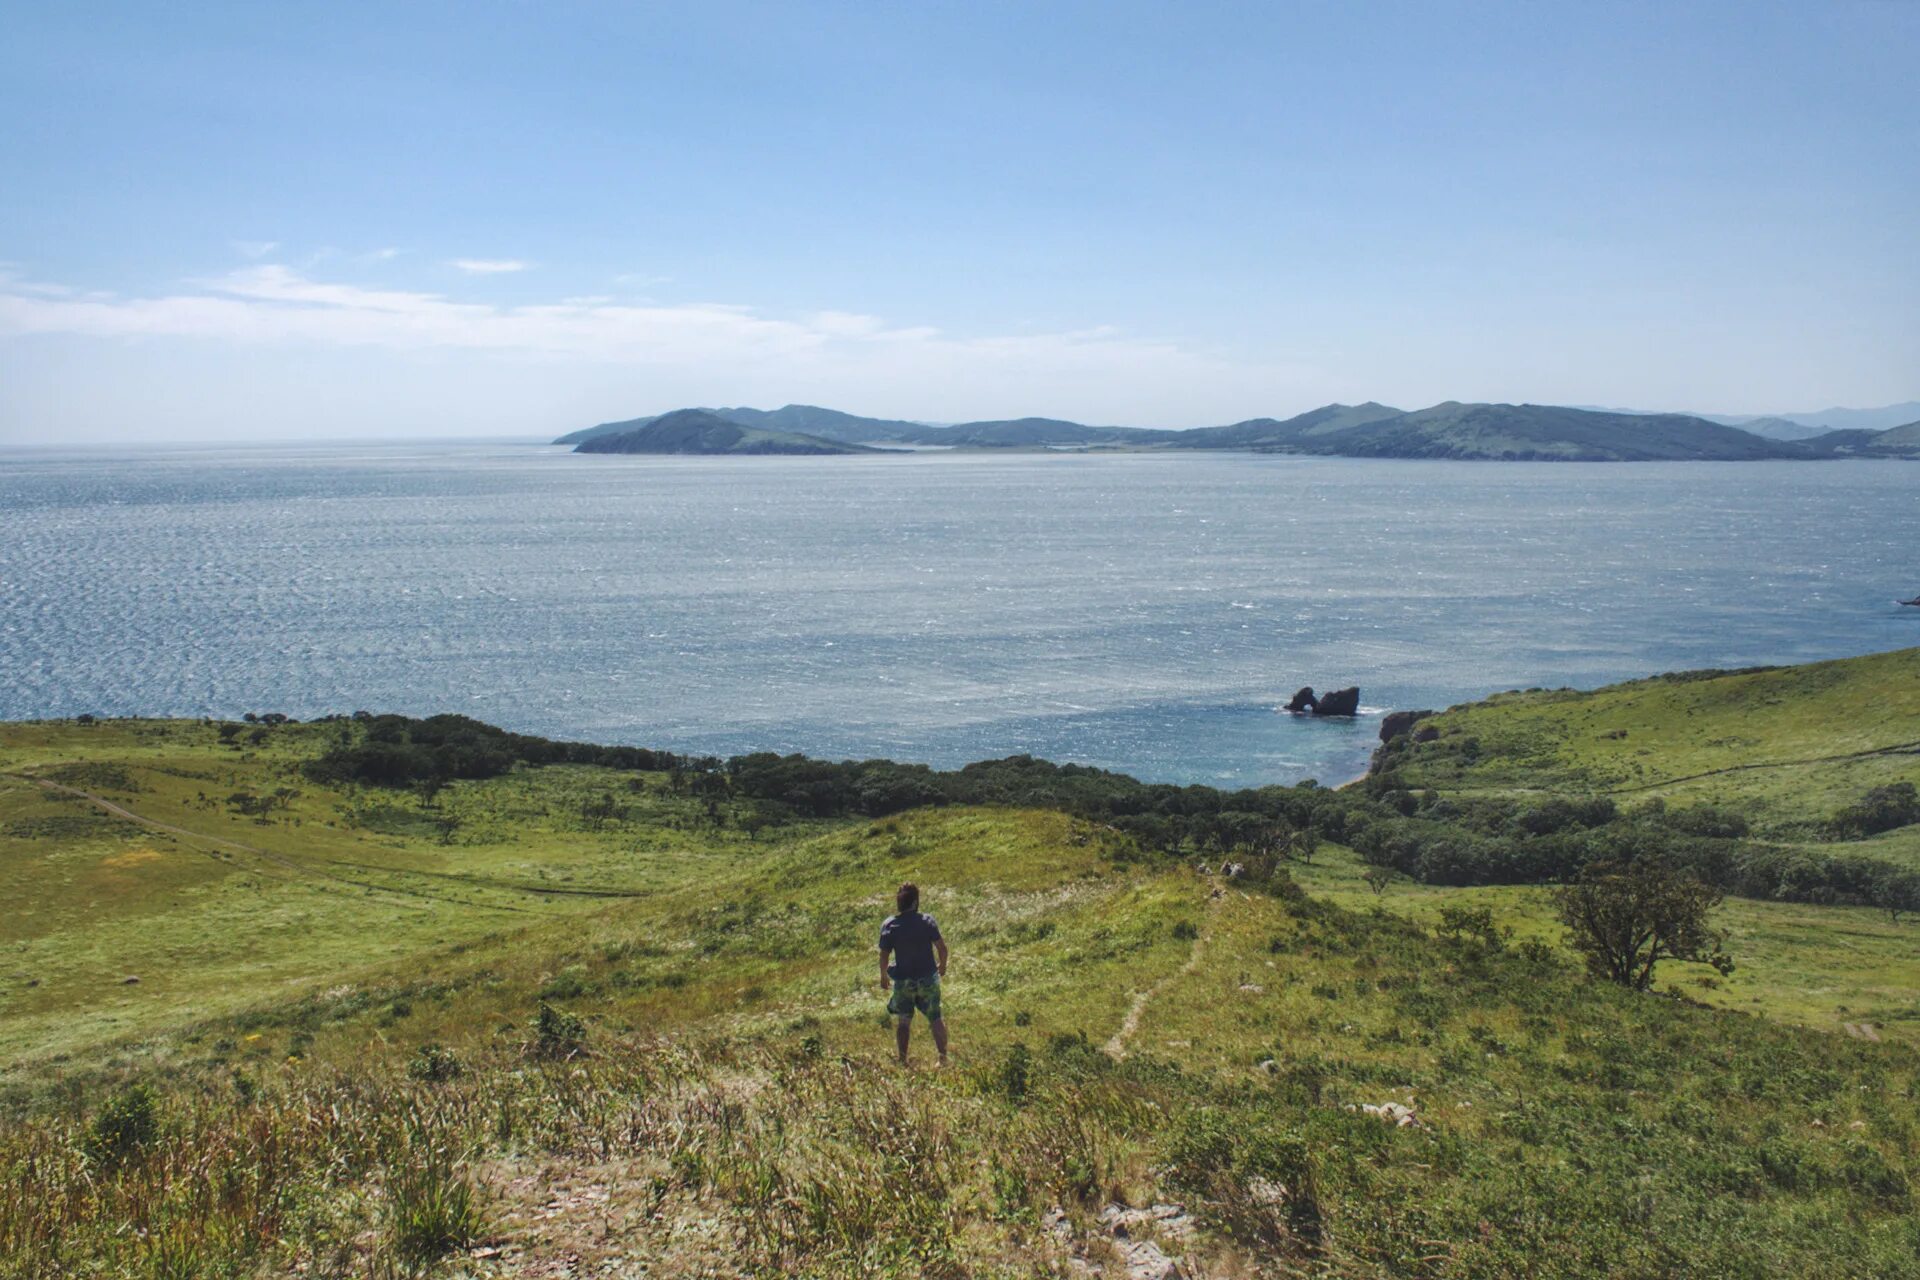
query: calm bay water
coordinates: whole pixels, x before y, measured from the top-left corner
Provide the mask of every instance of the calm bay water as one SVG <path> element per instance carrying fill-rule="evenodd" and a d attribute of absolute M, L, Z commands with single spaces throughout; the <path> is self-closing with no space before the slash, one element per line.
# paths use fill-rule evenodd
<path fill-rule="evenodd" d="M 1920 644 L 1920 612 L 1892 602 L 1920 590 L 1920 468 L 1900 463 L 1596 465 L 1423 463 L 1246 456 L 1048 455 L 745 459 L 579 457 L 547 446 L 490 444 L 0 452 L 0 719 L 106 714 L 237 716 L 244 711 L 455 710 L 526 732 L 719 753 L 761 749 L 955 763 L 1023 751 L 1168 780 L 1236 784 L 1351 777 L 1363 768 L 1378 722 L 1303 721 L 1272 711 L 1299 685 L 1359 685 L 1367 708 L 1440 706 L 1510 687 L 1593 684 L 1671 669 L 1807 660 Z"/>

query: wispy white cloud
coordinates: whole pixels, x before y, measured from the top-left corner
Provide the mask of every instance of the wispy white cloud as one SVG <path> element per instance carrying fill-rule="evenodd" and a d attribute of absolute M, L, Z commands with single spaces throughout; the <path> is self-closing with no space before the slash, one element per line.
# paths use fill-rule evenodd
<path fill-rule="evenodd" d="M 524 261 L 515 259 L 478 259 L 464 258 L 450 261 L 450 265 L 461 271 L 472 274 L 498 274 L 518 272 L 528 269 L 530 264 Z"/>
<path fill-rule="evenodd" d="M 892 400 L 989 412 L 1084 404 L 1119 420 L 1139 420 L 1138 406 L 1177 385 L 1245 395 L 1291 382 L 1298 370 L 1226 361 L 1173 341 L 1132 336 L 1111 328 L 959 336 L 928 325 L 896 325 L 879 317 L 831 309 L 779 317 L 751 307 L 724 303 L 653 304 L 582 295 L 545 303 L 510 305 L 457 301 L 436 293 L 381 288 L 321 279 L 280 264 L 259 264 L 198 281 L 177 292 L 146 298 L 57 293 L 0 277 L 0 335 L 58 334 L 107 339 L 193 339 L 242 346 L 307 345 L 399 351 L 458 350 L 601 364 L 610 369 L 646 368 L 721 391 L 750 385 L 801 394 Z"/>
<path fill-rule="evenodd" d="M 241 256 L 253 259 L 261 259 L 267 257 L 280 247 L 279 242 L 264 240 L 233 240 L 232 247 Z"/>

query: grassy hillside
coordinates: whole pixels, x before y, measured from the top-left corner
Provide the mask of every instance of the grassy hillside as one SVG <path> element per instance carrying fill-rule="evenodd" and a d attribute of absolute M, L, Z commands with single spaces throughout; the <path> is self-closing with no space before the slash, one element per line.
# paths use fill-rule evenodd
<path fill-rule="evenodd" d="M 574 451 L 585 453 L 726 455 L 825 455 L 873 452 L 868 446 L 846 443 L 813 435 L 741 424 L 702 409 L 683 409 L 635 423 L 630 429 L 602 431 L 596 428 L 577 443 Z"/>
<path fill-rule="evenodd" d="M 1920 826 L 1907 826 L 1871 841 L 1837 843 L 1820 838 L 1835 815 L 1876 786 L 1920 782 L 1920 648 L 1853 659 L 1747 672 L 1674 674 L 1583 693 L 1561 690 L 1505 694 L 1438 715 L 1405 741 L 1391 765 L 1408 787 L 1469 794 L 1540 790 L 1602 793 L 1632 804 L 1655 798 L 1678 804 L 1735 807 L 1761 830 L 1809 844 L 1896 856 L 1920 866 Z"/>
<path fill-rule="evenodd" d="M 1708 965 L 1673 962 L 1661 967 L 1660 989 L 1674 997 L 1859 1039 L 1898 1040 L 1920 1047 L 1920 951 L 1913 922 L 1892 922 L 1885 912 L 1871 908 L 1752 900 L 1729 897 L 1716 915 L 1738 964 L 1731 974 L 1721 975 Z M 1441 886 L 1400 877 L 1377 889 L 1365 879 L 1367 864 L 1351 851 L 1333 846 L 1293 875 L 1318 898 L 1354 911 L 1383 910 L 1430 929 L 1441 921 L 1441 907 L 1489 910 L 1496 928 L 1511 929 L 1515 945 L 1528 940 L 1558 947 L 1564 937 L 1548 887 L 1536 885 Z"/>
<path fill-rule="evenodd" d="M 1737 974 L 1718 990 L 1676 965 L 1678 988 L 1749 1013 L 1604 987 L 1581 977 L 1528 890 L 1395 887 L 1375 900 L 1340 846 L 1261 885 L 1216 880 L 1106 823 L 1051 810 L 958 805 L 879 818 L 778 819 L 741 791 L 704 787 L 696 775 L 559 764 L 409 790 L 317 781 L 306 765 L 370 729 L 349 722 L 252 728 L 166 721 L 0 727 L 0 867 L 10 901 L 0 1037 L 6 1107 L 0 1130 L 0 1275 L 507 1275 L 579 1273 L 1021 1276 L 1179 1256 L 1199 1275 L 1893 1275 L 1915 1258 L 1920 1055 L 1883 1011 L 1877 1040 L 1834 1031 L 1836 994 L 1869 1008 L 1859 955 L 1911 984 L 1894 927 L 1857 909 L 1736 903 Z M 893 883 L 918 880 L 956 949 L 946 995 L 956 1061 L 948 1073 L 895 1070 L 869 948 Z M 1439 895 L 1493 904 L 1518 926 L 1512 939 L 1441 936 Z M 1404 1127 L 1363 1108 L 1406 1106 Z M 1118 787 L 1088 770 L 1061 782 Z"/>
<path fill-rule="evenodd" d="M 972 449 L 1087 447 L 1107 449 L 1252 450 L 1358 457 L 1488 460 L 1603 461 L 1807 459 L 1838 456 L 1836 451 L 1873 453 L 1868 432 L 1837 433 L 1823 443 L 1802 445 L 1689 415 L 1624 413 L 1538 405 L 1444 403 L 1411 412 L 1369 402 L 1355 406 L 1332 404 L 1282 420 L 1260 418 L 1225 426 L 1175 430 L 1092 426 L 1040 417 L 936 426 L 861 417 L 809 406 L 790 406 L 770 412 L 750 409 L 680 410 L 672 414 L 596 426 L 561 437 L 556 443 L 592 444 L 595 452 L 617 439 L 646 442 L 662 434 L 661 424 L 696 414 L 710 438 L 724 434 L 720 424 L 854 443 L 898 442 Z M 1888 435 L 1882 454 L 1897 455 L 1896 437 Z M 673 451 L 652 447 L 614 451 Z M 698 452 L 724 451 L 704 444 Z"/>

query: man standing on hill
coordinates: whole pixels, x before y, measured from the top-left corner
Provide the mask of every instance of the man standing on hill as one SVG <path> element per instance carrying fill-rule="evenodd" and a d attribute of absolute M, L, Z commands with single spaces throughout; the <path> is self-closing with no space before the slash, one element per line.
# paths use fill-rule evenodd
<path fill-rule="evenodd" d="M 948 1032 L 942 1016 L 940 982 L 946 971 L 949 952 L 934 917 L 919 911 L 919 890 L 912 882 L 902 883 L 896 893 L 896 914 L 884 921 L 879 938 L 881 991 L 893 990 L 887 1009 L 896 1019 L 896 1039 L 900 1064 L 907 1064 L 912 1020 L 916 1008 L 928 1018 L 941 1067 L 947 1062 Z"/>

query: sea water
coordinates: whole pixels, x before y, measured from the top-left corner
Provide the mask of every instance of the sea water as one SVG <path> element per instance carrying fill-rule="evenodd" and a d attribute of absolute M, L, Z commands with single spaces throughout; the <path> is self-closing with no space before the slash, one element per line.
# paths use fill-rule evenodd
<path fill-rule="evenodd" d="M 1509 687 L 1594 685 L 1668 670 L 1802 661 L 1920 644 L 1920 611 L 1893 602 L 1920 591 L 1920 466 L 1895 462 L 1680 464 L 1507 464 L 1318 459 L 1238 454 L 935 454 L 814 458 L 587 457 L 530 442 L 0 451 L 0 717 L 317 715 L 349 711 L 455 712 L 549 736 L 727 754 L 755 750 L 957 763 L 1021 752 L 1120 769 L 1149 779 L 1236 785 L 1352 777 L 1365 767 L 1381 709 L 1444 706 Z M 1366 715 L 1347 721 L 1290 717 L 1275 710 L 1299 686 L 1360 686 Z"/>

